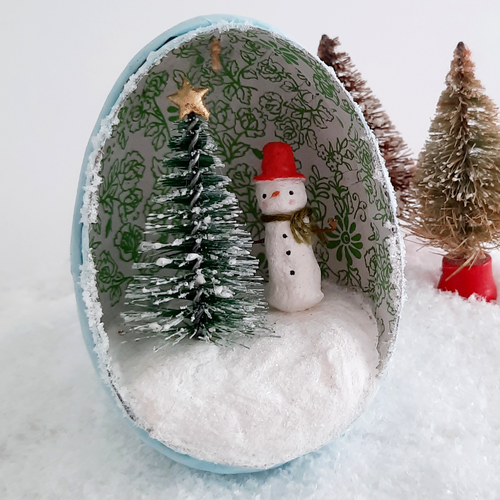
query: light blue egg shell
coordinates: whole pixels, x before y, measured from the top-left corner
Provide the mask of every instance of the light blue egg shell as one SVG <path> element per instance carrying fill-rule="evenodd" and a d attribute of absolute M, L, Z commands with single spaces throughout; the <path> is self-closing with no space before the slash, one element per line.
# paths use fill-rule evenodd
<path fill-rule="evenodd" d="M 217 15 L 192 19 L 165 32 L 150 43 L 132 59 L 110 92 L 95 126 L 84 157 L 76 201 L 71 246 L 71 260 L 78 308 L 84 339 L 93 362 L 107 389 L 141 439 L 171 459 L 200 470 L 231 474 L 261 470 L 212 463 L 176 452 L 153 438 L 134 422 L 115 385 L 108 361 L 109 330 L 120 312 L 128 276 L 132 273 L 130 249 L 123 244 L 123 233 L 143 225 L 148 199 L 154 188 L 154 178 L 145 174 L 144 165 L 163 157 L 168 147 L 167 136 L 174 117 L 162 127 L 143 123 L 140 113 L 142 94 L 159 92 L 168 96 L 176 91 L 181 72 L 194 79 L 196 86 L 214 86 L 206 101 L 208 108 L 218 98 L 218 115 L 244 128 L 236 150 L 224 145 L 222 153 L 227 173 L 233 180 L 238 198 L 246 207 L 255 204 L 246 188 L 256 171 L 241 172 L 241 165 L 254 165 L 269 136 L 291 144 L 299 167 L 308 178 L 310 203 L 324 220 L 334 216 L 339 222 L 339 230 L 329 252 L 324 250 L 317 256 L 323 273 L 343 285 L 358 288 L 371 300 L 378 326 L 379 378 L 384 374 L 395 343 L 403 296 L 403 248 L 396 220 L 394 195 L 374 137 L 369 130 L 360 111 L 330 69 L 276 29 L 257 21 L 240 17 Z M 205 60 L 197 61 L 196 49 L 218 32 L 225 33 L 235 52 L 246 44 L 262 56 L 259 62 L 246 61 L 252 85 L 245 86 L 245 80 L 233 88 L 218 89 Z M 130 161 L 135 173 L 134 178 L 122 183 L 120 195 L 109 201 L 99 178 L 110 180 L 114 148 L 119 161 Z M 256 238 L 263 230 L 253 210 L 248 210 L 247 224 Z M 304 112 L 299 120 L 292 110 L 301 101 Z M 217 127 L 225 124 L 217 123 L 214 136 L 217 142 Z M 266 57 L 265 50 L 274 56 Z"/>

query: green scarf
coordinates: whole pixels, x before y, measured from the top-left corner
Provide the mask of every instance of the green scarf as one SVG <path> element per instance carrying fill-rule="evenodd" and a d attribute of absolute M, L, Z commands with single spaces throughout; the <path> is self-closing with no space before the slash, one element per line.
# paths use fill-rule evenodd
<path fill-rule="evenodd" d="M 324 234 L 318 231 L 319 228 L 313 220 L 313 210 L 309 207 L 305 207 L 290 214 L 262 215 L 260 220 L 265 223 L 280 221 L 290 221 L 290 225 L 293 237 L 297 243 L 305 243 L 311 245 L 313 234 L 316 232 L 321 241 L 326 240 Z M 304 222 L 307 217 L 310 222 Z"/>

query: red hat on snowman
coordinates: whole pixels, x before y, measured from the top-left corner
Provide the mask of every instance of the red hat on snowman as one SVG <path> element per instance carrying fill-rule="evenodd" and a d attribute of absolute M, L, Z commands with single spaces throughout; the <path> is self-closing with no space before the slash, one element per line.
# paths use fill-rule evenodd
<path fill-rule="evenodd" d="M 281 142 L 270 142 L 264 146 L 263 151 L 262 170 L 262 174 L 253 178 L 254 182 L 265 181 L 270 181 L 278 179 L 291 179 L 306 180 L 305 176 L 297 171 L 292 148 L 288 144 Z"/>

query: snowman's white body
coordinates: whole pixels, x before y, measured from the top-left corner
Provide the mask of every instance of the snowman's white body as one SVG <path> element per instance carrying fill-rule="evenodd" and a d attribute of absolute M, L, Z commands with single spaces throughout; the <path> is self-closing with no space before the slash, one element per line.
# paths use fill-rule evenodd
<path fill-rule="evenodd" d="M 269 282 L 266 293 L 269 304 L 282 311 L 289 312 L 296 312 L 311 308 L 322 300 L 324 296 L 321 290 L 321 273 L 311 246 L 306 243 L 299 243 L 294 239 L 289 221 L 266 222 L 265 231 L 265 244 L 269 273 Z M 292 213 L 306 206 L 307 197 L 303 180 L 291 179 L 277 179 L 270 181 L 260 181 L 256 183 L 257 198 L 260 208 L 264 214 L 271 215 Z"/>

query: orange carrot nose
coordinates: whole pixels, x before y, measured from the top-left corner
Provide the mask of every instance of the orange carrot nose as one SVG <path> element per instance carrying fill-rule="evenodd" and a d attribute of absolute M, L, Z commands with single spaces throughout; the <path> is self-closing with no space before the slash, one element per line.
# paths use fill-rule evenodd
<path fill-rule="evenodd" d="M 271 198 L 273 198 L 279 195 L 280 193 L 280 191 L 276 191 L 272 193 Z"/>

